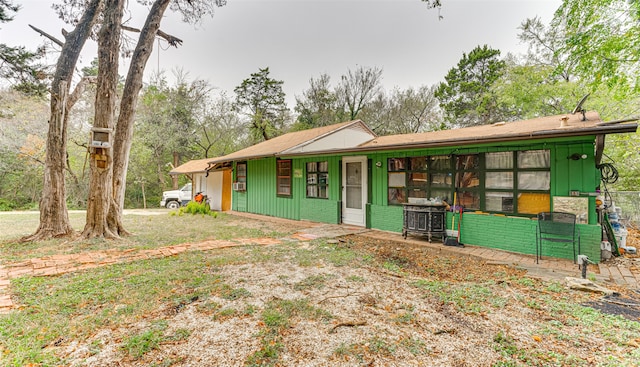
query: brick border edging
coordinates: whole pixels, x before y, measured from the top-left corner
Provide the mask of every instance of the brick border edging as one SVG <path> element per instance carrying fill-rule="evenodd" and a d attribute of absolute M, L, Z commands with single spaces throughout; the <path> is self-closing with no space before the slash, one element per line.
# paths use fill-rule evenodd
<path fill-rule="evenodd" d="M 0 314 L 5 314 L 14 309 L 20 307 L 11 300 L 10 280 L 26 275 L 39 276 L 55 276 L 115 264 L 125 263 L 142 260 L 160 258 L 172 256 L 189 251 L 202 251 L 250 245 L 269 245 L 282 243 L 281 240 L 270 238 L 256 238 L 242 239 L 230 240 L 208 240 L 196 243 L 189 243 L 167 246 L 154 249 L 144 250 L 129 249 L 125 250 L 111 250 L 97 251 L 74 254 L 48 256 L 26 260 L 16 263 L 4 265 L 0 265 Z"/>

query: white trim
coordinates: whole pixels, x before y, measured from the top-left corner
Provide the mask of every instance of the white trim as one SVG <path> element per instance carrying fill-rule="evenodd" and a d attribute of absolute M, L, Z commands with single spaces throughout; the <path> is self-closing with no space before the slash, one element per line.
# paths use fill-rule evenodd
<path fill-rule="evenodd" d="M 360 226 L 366 226 L 366 207 L 368 195 L 368 161 L 366 156 L 348 156 L 342 158 L 342 222 L 345 224 Z M 360 208 L 347 208 L 347 168 L 347 163 L 361 163 L 361 206 Z"/>
<path fill-rule="evenodd" d="M 353 139 L 351 142 L 352 146 L 331 146 L 327 149 L 322 150 L 327 150 L 341 148 L 351 148 L 370 141 L 378 137 L 377 135 L 360 120 L 355 120 L 350 123 L 303 142 L 291 147 L 277 153 L 276 156 L 286 155 L 292 153 L 310 152 L 304 150 L 304 148 L 317 142 L 324 140 L 333 135 L 335 135 L 354 128 L 359 128 L 366 137 L 357 140 Z M 315 151 L 313 149 L 309 151 Z"/>

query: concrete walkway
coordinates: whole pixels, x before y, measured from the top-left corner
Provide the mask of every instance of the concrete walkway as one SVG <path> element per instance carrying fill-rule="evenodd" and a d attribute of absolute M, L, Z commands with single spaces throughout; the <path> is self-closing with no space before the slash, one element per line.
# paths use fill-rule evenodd
<path fill-rule="evenodd" d="M 409 236 L 405 241 L 400 234 L 344 225 L 334 225 L 291 220 L 234 212 L 230 214 L 288 225 L 298 232 L 283 239 L 259 238 L 224 240 L 209 240 L 196 243 L 188 243 L 147 250 L 109 250 L 70 254 L 63 254 L 31 259 L 22 262 L 0 265 L 0 313 L 6 313 L 19 306 L 13 303 L 10 292 L 10 280 L 24 275 L 39 276 L 54 276 L 109 265 L 172 256 L 189 251 L 204 251 L 238 246 L 279 244 L 288 241 L 308 241 L 318 238 L 330 238 L 356 234 L 376 239 L 417 244 L 438 252 L 479 259 L 489 264 L 506 264 L 526 269 L 529 276 L 550 280 L 562 280 L 567 276 L 580 277 L 580 269 L 570 261 L 563 259 L 545 258 L 536 265 L 534 256 L 514 253 L 474 246 L 458 247 L 449 247 L 436 242 L 430 243 L 423 238 Z M 601 264 L 589 268 L 589 273 L 596 272 L 596 280 L 605 283 L 609 282 L 622 286 L 638 289 L 640 284 L 640 261 L 637 266 L 630 267 Z"/>

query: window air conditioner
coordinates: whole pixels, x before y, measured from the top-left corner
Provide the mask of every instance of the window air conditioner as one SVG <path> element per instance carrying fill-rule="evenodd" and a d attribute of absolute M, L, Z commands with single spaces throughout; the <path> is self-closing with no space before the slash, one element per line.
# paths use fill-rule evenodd
<path fill-rule="evenodd" d="M 233 185 L 233 190 L 236 191 L 246 191 L 246 183 L 244 182 L 234 182 Z"/>

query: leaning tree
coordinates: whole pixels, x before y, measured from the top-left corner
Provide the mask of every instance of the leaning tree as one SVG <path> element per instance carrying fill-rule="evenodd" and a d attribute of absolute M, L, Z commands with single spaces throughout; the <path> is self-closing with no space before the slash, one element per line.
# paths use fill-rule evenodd
<path fill-rule="evenodd" d="M 24 238 L 25 241 L 30 241 L 70 235 L 74 232 L 69 221 L 66 203 L 65 176 L 67 144 L 67 127 L 68 113 L 73 103 L 77 98 L 75 92 L 70 99 L 69 93 L 74 70 L 84 44 L 91 34 L 92 29 L 98 18 L 102 5 L 102 0 L 91 0 L 85 8 L 84 12 L 74 30 L 70 32 L 63 32 L 65 41 L 57 41 L 62 46 L 51 85 L 50 92 L 51 96 L 49 126 L 47 135 L 43 190 L 40 202 L 40 224 L 35 233 Z M 76 86 L 76 91 L 81 90 Z"/>

